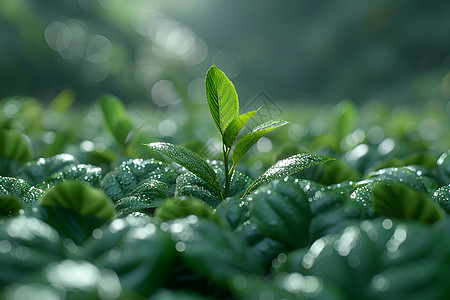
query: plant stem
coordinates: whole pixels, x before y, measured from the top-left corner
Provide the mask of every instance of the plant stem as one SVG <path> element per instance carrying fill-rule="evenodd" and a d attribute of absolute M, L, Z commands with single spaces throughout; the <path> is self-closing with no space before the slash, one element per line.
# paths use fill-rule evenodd
<path fill-rule="evenodd" d="M 225 187 L 224 198 L 227 198 L 229 193 L 230 183 L 231 177 L 229 173 L 228 172 L 228 163 L 230 151 L 231 150 L 224 145 L 223 144 L 224 163 L 225 181 Z"/>

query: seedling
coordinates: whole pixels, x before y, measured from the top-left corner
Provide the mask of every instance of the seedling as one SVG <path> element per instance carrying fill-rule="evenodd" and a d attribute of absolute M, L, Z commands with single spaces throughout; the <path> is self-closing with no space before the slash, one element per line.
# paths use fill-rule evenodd
<path fill-rule="evenodd" d="M 237 165 L 242 158 L 255 143 L 266 134 L 289 123 L 279 119 L 267 121 L 257 126 L 252 130 L 238 139 L 239 134 L 244 126 L 259 110 L 252 111 L 239 115 L 239 104 L 238 95 L 233 84 L 221 70 L 213 65 L 207 72 L 205 83 L 206 89 L 206 95 L 211 115 L 222 139 L 223 158 L 224 168 L 226 178 L 224 188 L 220 184 L 219 178 L 212 167 L 204 159 L 194 152 L 181 146 L 164 142 L 155 142 L 147 144 L 148 147 L 173 160 L 209 184 L 217 193 L 220 201 L 229 196 L 230 184 Z M 302 153 L 280 160 L 259 176 L 247 189 L 242 196 L 243 197 L 264 183 L 287 176 L 309 167 L 332 160 L 333 158 L 320 155 Z M 230 154 L 232 163 L 230 164 Z"/>

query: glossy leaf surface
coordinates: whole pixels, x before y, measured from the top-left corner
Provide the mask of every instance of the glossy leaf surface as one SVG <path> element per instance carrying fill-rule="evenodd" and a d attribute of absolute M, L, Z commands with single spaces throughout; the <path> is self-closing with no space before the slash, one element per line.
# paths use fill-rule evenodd
<path fill-rule="evenodd" d="M 20 216 L 4 220 L 0 219 L 0 253 L 0 262 L 1 266 L 0 277 L 0 285 L 4 286 L 9 283 L 13 283 L 24 279 L 34 273 L 40 273 L 51 263 L 57 262 L 65 256 L 65 252 L 58 232 L 53 228 L 44 222 L 36 218 L 28 216 Z"/>
<path fill-rule="evenodd" d="M 29 208 L 35 206 L 40 198 L 45 192 L 40 189 L 38 189 L 32 186 L 27 182 L 21 179 L 8 177 L 0 177 L 0 196 L 13 197 L 17 198 L 24 206 Z"/>
<path fill-rule="evenodd" d="M 157 288 L 163 284 L 170 272 L 176 253 L 173 241 L 168 233 L 163 231 L 155 224 L 145 219 L 133 217 L 128 217 L 115 220 L 109 224 L 99 228 L 101 235 L 95 239 L 92 239 L 86 243 L 85 250 L 85 258 L 93 262 L 100 267 L 114 270 L 118 275 L 123 288 L 147 296 Z"/>
<path fill-rule="evenodd" d="M 272 120 L 267 122 L 266 122 L 257 126 L 250 132 L 239 139 L 235 146 L 232 156 L 232 162 L 236 165 L 250 148 L 262 137 L 266 134 L 275 129 L 290 123 L 283 120 Z"/>
<path fill-rule="evenodd" d="M 171 234 L 177 243 L 183 243 L 183 250 L 181 253 L 181 257 L 191 269 L 204 275 L 213 281 L 223 284 L 232 279 L 234 276 L 248 272 L 259 274 L 263 273 L 262 266 L 258 256 L 254 255 L 253 251 L 233 232 L 216 223 L 204 219 L 200 219 L 194 216 L 176 220 L 170 223 Z"/>
<path fill-rule="evenodd" d="M 440 188 L 434 193 L 432 197 L 433 201 L 441 207 L 447 215 L 448 216 L 450 216 L 450 185 L 448 185 Z"/>
<path fill-rule="evenodd" d="M 61 183 L 60 183 L 51 189 L 40 199 L 39 204 L 43 206 L 58 207 L 63 207 L 71 209 L 81 214 L 92 216 L 96 216 L 110 221 L 116 217 L 116 212 L 112 201 L 102 190 L 94 188 L 87 184 L 75 181 L 66 181 Z"/>
<path fill-rule="evenodd" d="M 234 118 L 238 117 L 239 113 L 239 102 L 237 93 L 233 84 L 222 71 L 215 66 L 212 66 L 207 73 L 205 82 L 207 99 L 210 111 L 216 126 L 222 135 L 227 127 Z"/>
<path fill-rule="evenodd" d="M 248 121 L 251 118 L 259 111 L 257 110 L 249 112 L 248 112 L 244 114 L 240 115 L 232 120 L 226 129 L 223 135 L 223 141 L 225 145 L 230 149 L 233 145 L 238 135 L 242 129 Z"/>
<path fill-rule="evenodd" d="M 306 196 L 298 185 L 291 181 L 288 182 L 280 181 L 273 184 L 264 186 L 248 197 L 251 198 L 250 211 L 250 218 L 257 226 L 263 235 L 279 241 L 292 248 L 306 246 L 309 242 L 309 225 L 311 218 L 311 214 Z"/>
<path fill-rule="evenodd" d="M 148 147 L 171 159 L 202 179 L 210 185 L 221 196 L 221 189 L 219 179 L 211 166 L 202 158 L 194 152 L 186 148 L 176 145 L 168 143 L 162 142 L 156 142 L 145 145 Z"/>
<path fill-rule="evenodd" d="M 147 160 L 139 159 L 131 159 L 123 162 L 110 172 L 104 176 L 101 182 L 101 187 L 114 202 L 115 202 L 124 197 L 131 196 L 134 190 L 140 185 L 150 179 L 160 180 L 166 182 L 167 177 L 171 177 L 176 176 L 176 171 L 168 166 L 159 161 L 152 159 Z"/>
<path fill-rule="evenodd" d="M 315 154 L 308 154 L 304 153 L 302 154 L 297 154 L 287 158 L 279 161 L 276 163 L 263 173 L 249 186 L 244 194 L 244 196 L 257 188 L 263 184 L 268 182 L 288 176 L 293 174 L 299 171 L 321 163 L 325 163 L 326 162 L 335 159 L 328 157 L 324 156 Z"/>
<path fill-rule="evenodd" d="M 2 145 L 0 148 L 0 157 L 11 159 L 24 163 L 30 160 L 33 154 L 32 149 L 28 141 L 18 132 L 13 130 L 9 130 L 1 129 L 0 132 L 0 144 Z"/>
<path fill-rule="evenodd" d="M 405 219 L 411 219 L 431 223 L 444 219 L 444 214 L 440 207 L 435 205 L 429 196 L 416 190 L 405 184 L 394 184 L 390 185 L 384 184 L 379 184 L 373 189 L 372 204 L 373 210 L 375 212 L 388 217 L 393 217 Z"/>

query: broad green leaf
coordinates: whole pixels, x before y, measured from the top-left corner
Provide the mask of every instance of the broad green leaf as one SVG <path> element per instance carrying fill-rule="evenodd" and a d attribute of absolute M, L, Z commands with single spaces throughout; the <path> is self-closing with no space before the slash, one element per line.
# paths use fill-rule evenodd
<path fill-rule="evenodd" d="M 2 129 L 0 132 L 0 144 L 2 145 L 0 148 L 0 157 L 16 160 L 22 163 L 24 163 L 31 159 L 32 155 L 32 151 L 31 147 L 29 143 L 23 135 L 18 132 L 14 130 L 8 130 Z"/>
<path fill-rule="evenodd" d="M 263 136 L 273 130 L 289 123 L 289 122 L 282 120 L 271 120 L 262 124 L 261 124 L 256 127 L 249 133 L 240 138 L 236 144 L 232 156 L 232 161 L 235 166 L 250 148 Z"/>
<path fill-rule="evenodd" d="M 84 258 L 95 263 L 98 267 L 113 270 L 118 274 L 123 289 L 137 293 L 132 296 L 123 298 L 132 299 L 146 299 L 152 292 L 165 283 L 172 271 L 172 267 L 177 254 L 174 241 L 171 238 L 170 234 L 161 230 L 156 224 L 144 218 L 130 217 L 117 219 L 110 223 L 99 228 L 102 233 L 99 237 L 87 241 L 84 247 L 85 253 Z"/>
<path fill-rule="evenodd" d="M 32 186 L 27 182 L 21 179 L 8 177 L 0 177 L 0 197 L 14 197 L 18 199 L 24 206 L 24 208 L 31 208 L 37 205 L 38 199 L 45 193 L 40 189 L 36 188 Z"/>
<path fill-rule="evenodd" d="M 205 82 L 207 98 L 211 114 L 218 129 L 222 135 L 227 127 L 234 118 L 238 117 L 239 113 L 239 104 L 238 97 L 234 85 L 220 69 L 219 69 L 214 65 L 208 70 Z"/>
<path fill-rule="evenodd" d="M 123 162 L 113 170 L 105 175 L 101 183 L 101 187 L 111 199 L 115 202 L 127 196 L 134 196 L 135 193 L 141 195 L 140 191 L 136 189 L 150 179 L 155 179 L 170 184 L 173 176 L 176 176 L 177 171 L 161 162 L 154 159 L 142 160 L 144 159 L 131 159 Z"/>
<path fill-rule="evenodd" d="M 53 186 L 60 182 L 70 180 L 74 180 L 90 184 L 95 187 L 99 187 L 102 174 L 102 169 L 96 166 L 84 164 L 80 164 L 76 165 L 69 165 L 63 168 L 59 172 L 54 173 L 45 180 L 42 184 Z M 41 185 L 36 185 L 39 187 Z"/>
<path fill-rule="evenodd" d="M 296 184 L 292 181 L 280 181 L 270 185 L 266 185 L 250 196 L 252 200 L 250 202 L 250 217 L 263 235 L 279 241 L 293 249 L 306 246 L 310 243 L 309 236 L 309 226 L 311 218 L 311 213 L 308 200 L 301 187 Z"/>
<path fill-rule="evenodd" d="M 92 232 L 107 221 L 103 218 L 92 215 L 82 214 L 72 209 L 60 206 L 40 206 L 37 215 L 40 219 L 56 229 L 61 236 L 69 238 L 76 244 L 81 246 L 88 239 L 92 236 Z"/>
<path fill-rule="evenodd" d="M 0 195 L 0 217 L 2 217 L 7 216 L 5 217 L 15 216 L 19 215 L 19 212 L 23 207 L 22 203 L 16 198 L 18 197 Z"/>
<path fill-rule="evenodd" d="M 381 169 L 375 172 L 369 173 L 367 177 L 371 180 L 385 181 L 386 180 L 407 184 L 419 191 L 426 193 L 431 196 L 434 192 L 440 185 L 433 179 L 425 175 L 426 170 L 421 170 L 411 166 L 406 167 L 394 167 Z"/>
<path fill-rule="evenodd" d="M 132 123 L 129 119 L 124 107 L 120 99 L 112 95 L 107 94 L 100 97 L 99 104 L 102 110 L 104 119 L 106 126 L 116 140 L 120 145 L 124 145 L 128 142 L 131 131 L 133 127 Z"/>
<path fill-rule="evenodd" d="M 146 146 L 171 159 L 199 177 L 212 186 L 219 195 L 220 197 L 222 196 L 220 184 L 218 177 L 211 166 L 202 158 L 194 152 L 188 149 L 181 146 L 163 142 L 154 142 L 146 145 Z"/>
<path fill-rule="evenodd" d="M 101 269 L 92 262 L 76 258 L 70 259 L 66 259 L 50 264 L 41 272 L 40 277 L 37 273 L 34 278 L 40 278 L 35 281 L 26 280 L 11 287 L 7 293 L 7 299 L 107 299 L 133 299 L 136 297 L 123 296 L 127 293 L 122 290 L 122 286 L 117 273 L 110 269 Z M 65 239 L 63 243 L 67 244 L 69 239 Z M 108 288 L 104 290 L 105 282 Z"/>
<path fill-rule="evenodd" d="M 149 179 L 139 185 L 131 192 L 129 196 L 122 198 L 115 202 L 115 207 L 117 211 L 119 217 L 124 217 L 130 214 L 139 215 L 143 213 L 146 214 L 151 213 L 156 207 L 160 206 L 162 202 L 164 202 L 167 197 L 167 184 L 161 181 L 154 179 Z"/>
<path fill-rule="evenodd" d="M 212 207 L 214 208 L 218 206 L 221 201 L 211 186 L 194 174 L 190 172 L 187 172 L 177 177 L 176 186 L 175 197 L 182 196 L 194 197 L 202 200 Z M 229 196 L 236 196 L 240 197 L 248 186 L 252 179 L 246 175 L 238 171 L 235 171 L 231 179 L 229 192 Z M 225 185 L 225 180 L 224 165 L 222 161 L 211 161 L 207 160 L 208 164 L 213 168 L 219 179 L 221 187 Z"/>
<path fill-rule="evenodd" d="M 445 185 L 450 184 L 450 150 L 441 155 L 438 159 L 437 162 L 438 179 Z"/>
<path fill-rule="evenodd" d="M 339 296 L 331 299 L 386 299 L 392 300 L 399 299 L 447 299 L 449 294 L 448 281 L 448 271 L 450 263 L 447 259 L 450 247 L 450 241 L 448 233 L 439 231 L 435 228 L 419 222 L 379 218 L 372 220 L 365 220 L 354 226 L 347 227 L 341 233 L 325 236 L 315 241 L 298 263 L 297 274 L 317 276 L 332 287 Z"/>
<path fill-rule="evenodd" d="M 437 221 L 445 218 L 443 211 L 437 206 L 433 202 L 429 196 L 414 189 L 406 184 L 399 184 L 390 185 L 386 184 L 379 184 L 373 189 L 372 204 L 373 211 L 380 214 L 388 217 L 392 217 L 417 220 L 429 223 L 433 223 Z"/>
<path fill-rule="evenodd" d="M 263 184 L 271 181 L 291 175 L 299 171 L 321 163 L 324 163 L 335 159 L 329 157 L 315 154 L 310 154 L 304 153 L 302 154 L 297 154 L 287 158 L 279 161 L 272 166 L 258 177 L 247 189 L 244 194 L 243 197 Z"/>
<path fill-rule="evenodd" d="M 335 186 L 330 186 L 325 189 L 320 190 L 314 193 L 313 197 L 308 199 L 312 217 L 310 224 L 309 231 L 310 239 L 315 240 L 329 234 L 335 234 L 340 232 L 346 228 L 346 227 L 360 223 L 362 219 L 368 219 L 368 214 L 367 210 L 353 199 L 349 197 L 350 191 L 339 189 Z"/>
<path fill-rule="evenodd" d="M 40 183 L 53 174 L 61 171 L 64 167 L 71 166 L 78 164 L 78 160 L 73 156 L 69 154 L 64 153 L 46 158 L 40 158 L 36 160 L 27 163 L 21 171 L 20 176 L 33 185 Z"/>
<path fill-rule="evenodd" d="M 20 215 L 18 216 L 4 220 L 0 219 L 0 256 L 0 263 L 1 267 L 0 276 L 0 286 L 2 286 L 2 297 L 4 287 L 11 283 L 16 283 L 27 278 L 30 279 L 30 275 L 34 273 L 41 274 L 49 264 L 57 262 L 67 257 L 60 236 L 56 230 L 44 222 L 34 217 Z"/>
<path fill-rule="evenodd" d="M 442 208 L 449 217 L 450 215 L 450 184 L 442 187 L 435 191 L 435 192 L 432 197 L 432 200 Z"/>
<path fill-rule="evenodd" d="M 109 197 L 101 190 L 94 188 L 87 184 L 75 181 L 65 181 L 60 183 L 51 189 L 45 194 L 42 197 L 39 202 L 40 206 L 63 207 L 71 209 L 81 214 L 92 216 L 96 216 L 110 221 L 116 217 L 116 212 L 113 203 Z"/>
<path fill-rule="evenodd" d="M 259 256 L 255 255 L 254 251 L 234 232 L 223 226 L 214 222 L 201 218 L 190 216 L 185 218 L 177 219 L 169 223 L 169 230 L 174 241 L 183 243 L 185 249 L 180 254 L 182 260 L 194 271 L 204 275 L 214 282 L 225 284 L 229 280 L 233 279 L 237 275 L 248 275 L 248 273 L 259 274 L 263 274 L 264 270 Z"/>
<path fill-rule="evenodd" d="M 204 218 L 218 223 L 220 224 L 223 223 L 219 216 L 214 214 L 212 207 L 208 205 L 204 202 L 200 200 L 195 198 L 185 197 L 180 197 L 176 198 L 171 198 L 167 199 L 164 203 L 155 210 L 155 217 L 159 217 L 162 221 L 167 221 L 189 216 L 194 215 L 200 218 Z"/>
<path fill-rule="evenodd" d="M 239 133 L 242 129 L 243 127 L 248 121 L 251 117 L 252 118 L 259 110 L 260 109 L 253 111 L 240 115 L 232 120 L 226 129 L 223 135 L 223 141 L 225 145 L 229 148 L 231 148 L 235 141 Z"/>

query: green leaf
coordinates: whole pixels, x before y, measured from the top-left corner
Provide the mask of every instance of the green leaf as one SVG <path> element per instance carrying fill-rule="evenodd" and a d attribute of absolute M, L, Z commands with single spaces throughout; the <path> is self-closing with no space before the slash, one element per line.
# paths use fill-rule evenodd
<path fill-rule="evenodd" d="M 78 160 L 73 156 L 69 154 L 64 153 L 46 158 L 40 158 L 36 160 L 27 163 L 22 170 L 20 176 L 33 185 L 40 183 L 46 179 L 46 178 L 55 173 L 62 170 L 64 167 L 71 166 L 78 164 Z"/>
<path fill-rule="evenodd" d="M 127 297 L 133 299 L 146 299 L 152 292 L 165 283 L 171 273 L 173 263 L 176 257 L 175 243 L 171 238 L 170 234 L 161 230 L 157 225 L 146 219 L 133 217 L 129 216 L 130 217 L 117 219 L 99 229 L 102 234 L 98 237 L 87 241 L 84 248 L 85 252 L 85 259 L 94 262 L 98 266 L 102 268 L 113 270 L 118 274 L 122 287 L 126 290 L 138 293 L 139 297 Z"/>
<path fill-rule="evenodd" d="M 11 176 L 16 174 L 18 169 L 20 165 L 30 160 L 33 154 L 32 149 L 30 144 L 23 135 L 18 132 L 14 130 L 6 130 L 2 129 L 0 132 L 0 175 L 5 176 Z"/>
<path fill-rule="evenodd" d="M 239 104 L 238 97 L 234 85 L 220 69 L 219 69 L 214 65 L 208 70 L 205 82 L 207 98 L 211 114 L 218 129 L 222 135 L 227 127 L 234 118 L 238 117 L 239 113 Z"/>
<path fill-rule="evenodd" d="M 353 199 L 349 197 L 349 192 L 331 186 L 324 189 L 317 191 L 312 198 L 309 199 L 309 207 L 311 211 L 312 217 L 310 224 L 309 231 L 310 238 L 314 240 L 327 235 L 339 233 L 347 227 L 352 225 L 359 224 L 364 219 L 368 218 L 368 210 L 358 203 Z"/>
<path fill-rule="evenodd" d="M 450 215 L 450 185 L 448 185 L 442 187 L 435 191 L 435 192 L 432 197 L 432 200 L 442 208 L 449 217 Z"/>
<path fill-rule="evenodd" d="M 194 152 L 186 148 L 176 145 L 168 143 L 162 142 L 154 142 L 146 145 L 146 146 L 171 159 L 199 177 L 212 186 L 222 199 L 222 194 L 218 177 L 211 166 L 202 158 Z"/>
<path fill-rule="evenodd" d="M 85 241 L 91 237 L 94 230 L 104 224 L 106 221 L 105 219 L 97 216 L 82 214 L 72 209 L 60 206 L 39 206 L 38 218 L 45 222 L 57 230 L 60 235 L 68 238 L 78 245 L 83 245 Z"/>
<path fill-rule="evenodd" d="M 45 193 L 40 189 L 36 188 L 32 186 L 27 182 L 21 179 L 8 177 L 0 177 L 0 197 L 14 197 L 21 201 L 25 208 L 31 208 L 37 205 L 38 199 Z"/>
<path fill-rule="evenodd" d="M 20 211 L 23 207 L 22 203 L 16 198 L 18 197 L 10 196 L 6 196 L 0 195 L 0 217 L 7 216 L 7 217 L 14 216 L 18 216 Z"/>
<path fill-rule="evenodd" d="M 94 188 L 87 184 L 75 181 L 65 181 L 60 183 L 51 189 L 45 194 L 42 197 L 38 203 L 42 206 L 52 206 L 69 208 L 81 214 L 92 216 L 96 216 L 110 221 L 116 217 L 116 212 L 113 203 L 109 197 L 101 190 Z"/>
<path fill-rule="evenodd" d="M 115 202 L 115 207 L 117 211 L 119 217 L 124 217 L 130 214 L 139 215 L 150 213 L 157 207 L 161 205 L 167 197 L 167 190 L 168 188 L 166 183 L 155 179 L 150 179 L 137 186 L 130 194 L 130 196 L 125 197 Z"/>
<path fill-rule="evenodd" d="M 263 173 L 248 187 L 243 196 L 254 190 L 263 184 L 271 181 L 291 175 L 299 171 L 321 163 L 324 163 L 335 159 L 330 157 L 314 154 L 301 153 L 291 156 L 285 159 L 281 160 L 276 163 Z"/>
<path fill-rule="evenodd" d="M 441 155 L 438 159 L 437 162 L 438 179 L 444 184 L 450 184 L 450 150 Z"/>
<path fill-rule="evenodd" d="M 300 261 L 296 271 L 303 275 L 312 275 L 320 278 L 334 289 L 339 297 L 332 297 L 332 299 L 447 299 L 449 294 L 448 284 L 448 276 L 441 275 L 448 273 L 450 263 L 447 259 L 450 247 L 450 240 L 447 232 L 440 232 L 435 228 L 419 222 L 378 218 L 374 220 L 365 220 L 354 226 L 347 227 L 342 233 L 325 236 L 315 241 Z M 331 299 L 320 297 L 316 299 Z"/>
<path fill-rule="evenodd" d="M 334 130 L 335 134 L 339 141 L 343 139 L 354 130 L 356 122 L 357 116 L 357 110 L 354 104 L 349 100 L 343 100 L 334 107 L 334 114 L 335 120 L 334 119 L 335 126 Z"/>
<path fill-rule="evenodd" d="M 162 162 L 154 159 L 142 160 L 144 159 L 131 159 L 123 162 L 113 170 L 105 175 L 101 183 L 101 187 L 111 199 L 115 202 L 127 196 L 134 196 L 135 190 L 140 185 L 144 183 L 149 179 L 154 179 L 163 181 L 168 176 L 175 176 L 176 171 L 166 166 L 164 166 Z M 138 194 L 142 194 L 139 191 Z"/>
<path fill-rule="evenodd" d="M 50 109 L 53 110 L 59 114 L 61 114 L 65 113 L 68 109 L 74 102 L 76 100 L 76 96 L 73 90 L 69 89 L 65 89 L 56 95 L 53 99 L 50 105 Z"/>
<path fill-rule="evenodd" d="M 231 148 L 235 141 L 239 133 L 242 129 L 243 127 L 248 121 L 251 117 L 252 118 L 259 110 L 260 109 L 253 111 L 240 115 L 232 120 L 226 129 L 223 135 L 223 140 L 225 145 L 229 148 Z"/>
<path fill-rule="evenodd" d="M 233 279 L 237 275 L 245 275 L 249 273 L 256 274 L 264 274 L 264 270 L 260 259 L 244 241 L 234 232 L 216 223 L 203 218 L 199 218 L 191 216 L 170 222 L 169 230 L 174 241 L 183 243 L 185 250 L 179 254 L 183 261 L 194 271 L 203 274 L 209 279 L 215 282 L 224 284 L 229 280 Z"/>
<path fill-rule="evenodd" d="M 273 130 L 289 123 L 289 122 L 282 120 L 271 120 L 262 124 L 261 124 L 256 127 L 249 133 L 240 138 L 237 143 L 234 149 L 232 157 L 232 161 L 235 166 L 250 148 L 263 136 Z"/>
<path fill-rule="evenodd" d="M 154 217 L 158 217 L 164 221 L 174 220 L 175 219 L 185 217 L 192 215 L 219 223 L 219 224 L 223 223 L 219 216 L 215 215 L 211 206 L 200 200 L 195 198 L 185 197 L 180 197 L 178 198 L 172 198 L 168 199 L 159 207 L 155 211 Z"/>
<path fill-rule="evenodd" d="M 95 187 L 99 187 L 102 174 L 102 169 L 96 166 L 85 164 L 80 164 L 76 165 L 69 165 L 63 168 L 58 172 L 54 173 L 46 179 L 43 183 L 45 185 L 49 185 L 53 186 L 60 182 L 70 180 L 74 180 L 90 184 Z M 40 187 L 40 185 L 37 186 Z"/>
<path fill-rule="evenodd" d="M 30 279 L 30 274 L 36 273 L 41 274 L 49 264 L 60 261 L 67 257 L 60 236 L 56 230 L 44 222 L 34 217 L 19 215 L 19 216 L 0 221 L 0 249 L 2 249 L 0 256 L 0 263 L 1 267 L 0 276 L 0 286 L 4 287 L 11 283 L 16 283 L 26 278 Z"/>
<path fill-rule="evenodd" d="M 106 126 L 116 140 L 120 145 L 124 145 L 128 142 L 131 131 L 133 127 L 132 123 L 129 119 L 124 107 L 120 99 L 112 95 L 107 94 L 100 97 L 99 104 L 102 110 Z"/>
<path fill-rule="evenodd" d="M 266 185 L 250 196 L 252 200 L 250 201 L 250 217 L 263 235 L 279 241 L 293 249 L 306 246 L 310 243 L 308 231 L 311 218 L 311 212 L 308 205 L 308 200 L 305 194 L 299 185 L 292 181 L 280 181 L 270 185 Z"/>
<path fill-rule="evenodd" d="M 443 211 L 437 206 L 433 202 L 429 196 L 414 189 L 406 184 L 401 183 L 391 185 L 385 184 L 379 184 L 373 189 L 372 204 L 373 211 L 388 217 L 392 217 L 417 220 L 429 223 L 433 223 L 445 218 Z"/>

